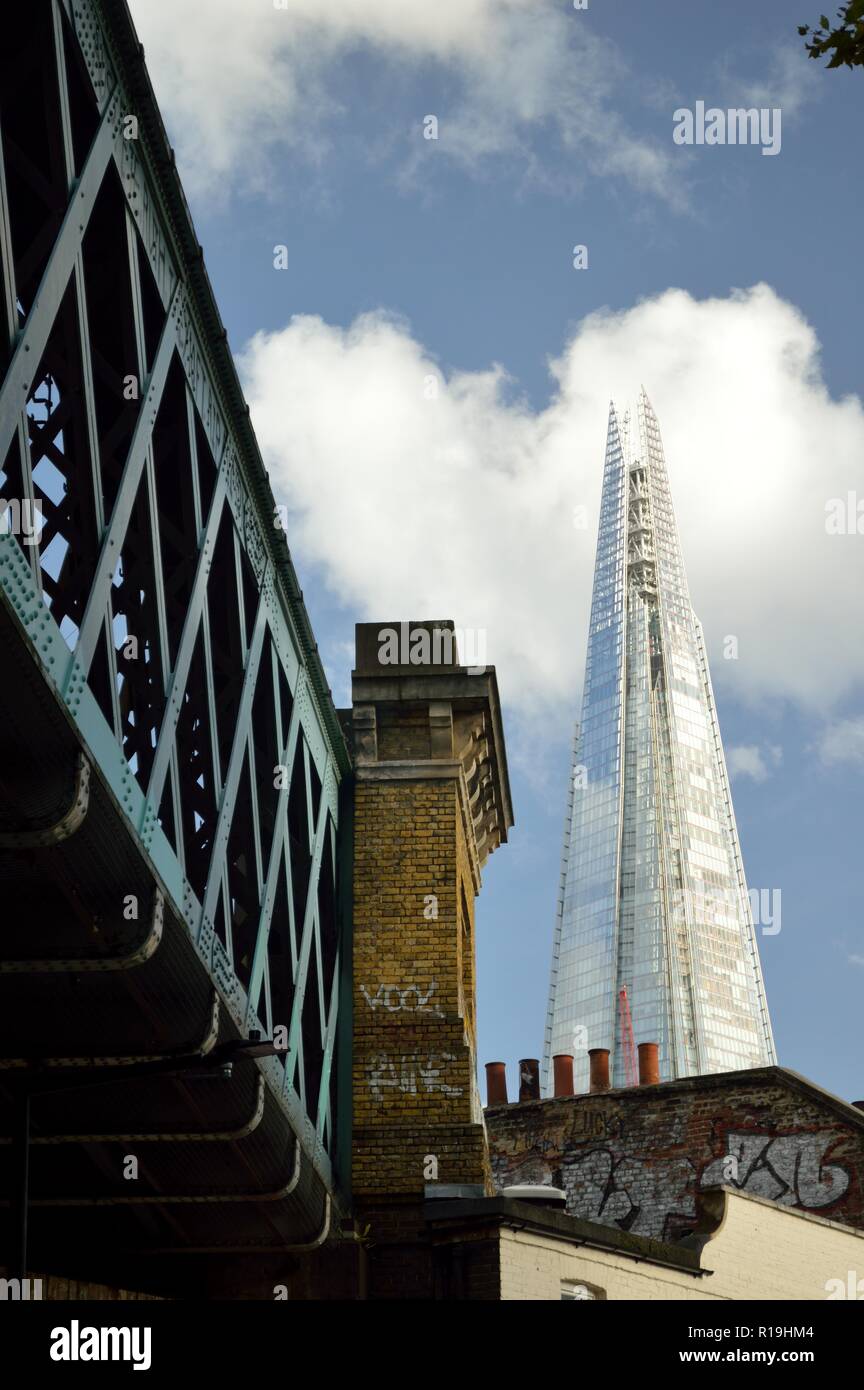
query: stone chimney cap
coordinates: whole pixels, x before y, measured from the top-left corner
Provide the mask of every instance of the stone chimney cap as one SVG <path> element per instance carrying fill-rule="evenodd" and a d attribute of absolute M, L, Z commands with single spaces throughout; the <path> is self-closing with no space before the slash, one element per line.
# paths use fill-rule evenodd
<path fill-rule="evenodd" d="M 457 633 L 452 619 L 360 623 L 355 625 L 356 676 L 390 676 L 403 673 L 414 675 L 436 670 L 456 671 L 460 669 Z"/>
<path fill-rule="evenodd" d="M 453 747 L 446 755 L 452 767 L 461 767 L 467 789 L 466 813 L 480 866 L 496 846 L 505 841 L 513 816 L 502 721 L 495 668 L 485 663 L 485 631 L 456 628 L 451 619 L 357 623 L 355 631 L 356 653 L 352 681 L 352 696 L 355 762 L 365 776 L 396 776 L 399 770 L 392 761 L 378 761 L 376 725 L 383 707 L 424 707 Z M 435 773 L 434 755 L 427 763 L 428 775 Z"/>

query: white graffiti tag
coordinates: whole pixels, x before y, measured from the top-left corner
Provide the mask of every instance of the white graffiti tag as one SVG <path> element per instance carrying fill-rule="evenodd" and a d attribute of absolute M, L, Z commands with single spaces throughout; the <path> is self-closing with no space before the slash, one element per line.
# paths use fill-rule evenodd
<path fill-rule="evenodd" d="M 777 1136 L 748 1132 L 731 1132 L 726 1136 L 727 1154 L 710 1163 L 702 1174 L 701 1187 L 725 1182 L 747 1192 L 769 1199 L 782 1205 L 818 1208 L 833 1204 L 845 1194 L 849 1186 L 849 1175 L 841 1166 L 824 1162 L 826 1151 L 836 1137 L 832 1134 L 794 1134 Z"/>
<path fill-rule="evenodd" d="M 425 1089 L 426 1094 L 436 1092 L 448 1096 L 462 1096 L 463 1088 L 450 1085 L 443 1078 L 444 1064 L 457 1061 L 454 1053 L 434 1053 L 427 1056 L 406 1055 L 390 1057 L 382 1053 L 371 1057 L 366 1066 L 369 1087 L 375 1099 L 380 1101 L 384 1098 L 385 1092 L 395 1090 L 414 1095 Z"/>
<path fill-rule="evenodd" d="M 418 986 L 412 985 L 402 988 L 396 985 L 388 985 L 380 984 L 374 996 L 370 995 L 364 984 L 359 987 L 369 1007 L 374 1010 L 380 1006 L 391 1012 L 403 1011 L 407 1012 L 426 1013 L 439 1018 L 443 1017 L 442 1011 L 435 1005 L 430 1006 L 430 1001 L 437 987 L 433 981 L 424 992 Z"/>

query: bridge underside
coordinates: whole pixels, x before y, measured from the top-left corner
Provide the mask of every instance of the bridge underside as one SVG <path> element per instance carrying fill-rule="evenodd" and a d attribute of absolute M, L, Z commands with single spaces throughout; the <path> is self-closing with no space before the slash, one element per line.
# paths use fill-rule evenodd
<path fill-rule="evenodd" d="M 253 1059 L 231 1053 L 241 1034 L 223 1007 L 182 923 L 161 895 L 114 799 L 94 769 L 83 792 L 86 810 L 76 830 L 55 842 L 48 830 L 73 821 L 82 798 L 80 740 L 16 635 L 10 615 L 0 608 L 4 680 L 4 717 L 0 739 L 3 803 L 0 825 L 0 880 L 4 918 L 0 989 L 0 1106 L 13 1123 L 0 1140 L 0 1190 L 14 1202 L 17 1178 L 14 1121 L 30 1093 L 30 1266 L 106 1276 L 106 1258 L 116 1269 L 116 1282 L 138 1287 L 147 1252 L 275 1250 L 326 1235 L 328 1198 L 321 1179 L 304 1157 L 290 1125 Z M 140 905 L 137 921 L 116 910 L 123 900 Z"/>
<path fill-rule="evenodd" d="M 110 1273 L 178 1252 L 283 1251 L 332 1234 L 337 1153 L 337 1033 L 342 965 L 340 806 L 351 766 L 212 291 L 128 10 L 112 0 L 34 0 L 6 16 L 0 63 L 0 662 L 0 1196 L 10 1213 L 7 1264 L 18 1266 L 25 1122 L 29 1105 L 29 1268 L 142 1286 L 141 1277 Z"/>

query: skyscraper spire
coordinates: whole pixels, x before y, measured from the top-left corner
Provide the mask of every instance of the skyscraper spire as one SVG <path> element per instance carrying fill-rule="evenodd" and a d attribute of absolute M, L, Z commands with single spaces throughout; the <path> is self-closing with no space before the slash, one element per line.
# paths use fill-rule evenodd
<path fill-rule="evenodd" d="M 620 989 L 626 988 L 637 1042 L 659 1042 L 661 1079 L 773 1064 L 776 1058 L 701 627 L 691 606 L 656 415 L 642 386 L 632 433 L 629 416 L 610 406 L 581 722 L 575 744 L 554 944 L 544 1063 L 547 1076 L 554 1053 L 575 1053 L 577 1083 L 587 1090 L 588 1048 L 610 1049 L 613 1085 L 625 1084 L 617 1006 Z"/>

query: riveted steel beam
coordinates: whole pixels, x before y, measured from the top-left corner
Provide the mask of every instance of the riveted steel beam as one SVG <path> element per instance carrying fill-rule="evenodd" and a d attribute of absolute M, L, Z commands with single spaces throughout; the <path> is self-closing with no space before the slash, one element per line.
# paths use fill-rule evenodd
<path fill-rule="evenodd" d="M 210 1007 L 204 1028 L 198 1040 L 182 1045 L 168 1053 L 122 1054 L 42 1057 L 0 1057 L 0 1070 L 24 1070 L 35 1071 L 75 1069 L 95 1070 L 130 1067 L 162 1061 L 167 1057 L 178 1061 L 206 1057 L 213 1049 L 218 1039 L 220 1016 L 220 1003 L 218 993 L 214 990 L 211 997 Z"/>
<path fill-rule="evenodd" d="M 251 712 L 266 627 L 267 604 L 262 590 L 246 662 L 245 673 L 227 774 L 220 807 L 203 904 L 199 932 L 199 945 L 212 962 L 212 949 L 216 940 L 213 926 L 235 806 L 248 741 L 251 734 Z M 230 957 L 230 924 L 226 919 L 226 935 Z"/>
<path fill-rule="evenodd" d="M 175 333 L 179 304 L 176 297 L 164 326 L 152 370 L 143 388 L 137 423 L 123 471 L 121 483 L 108 528 L 103 539 L 100 556 L 80 630 L 77 644 L 71 656 L 66 679 L 67 691 L 86 678 L 92 662 L 100 629 L 109 606 L 110 591 L 142 476 L 148 459 L 153 431 L 175 344 Z"/>
<path fill-rule="evenodd" d="M 29 438 L 77 484 L 93 532 L 80 551 L 59 507 L 51 515 L 49 534 L 61 534 L 77 562 L 42 587 L 39 553 L 0 535 L 0 591 L 50 688 L 63 702 L 90 763 L 137 838 L 172 912 L 181 915 L 236 1027 L 253 1027 L 259 997 L 270 1022 L 273 915 L 285 881 L 288 896 L 275 927 L 286 945 L 279 969 L 292 970 L 289 1072 L 273 1057 L 259 1068 L 326 1182 L 331 1175 L 321 1136 L 330 1144 L 329 1085 L 344 956 L 323 955 L 318 899 L 323 847 L 339 821 L 338 782 L 351 768 L 284 536 L 273 524 L 273 499 L 141 57 L 125 12 L 95 0 L 49 0 L 60 110 L 50 154 L 62 208 L 64 168 L 69 202 L 36 293 L 30 280 L 21 330 L 13 265 L 16 208 L 9 209 L 0 148 L 0 252 L 4 259 L 6 337 L 11 366 L 0 392 L 0 458 L 15 439 L 24 493 L 33 501 Z M 272 751 L 305 781 L 291 800 L 304 822 L 303 873 L 310 872 L 305 902 L 298 900 L 287 841 L 288 789 L 275 799 L 262 760 Z M 306 1114 L 302 1038 L 302 1014 L 313 950 L 319 990 L 322 1070 Z M 170 573 L 181 519 L 158 509 L 167 505 L 159 454 L 164 433 L 183 458 L 181 505 L 190 551 L 184 573 Z M 139 963 L 159 944 L 153 923 L 130 957 L 7 962 L 9 970 L 121 970 Z M 118 318 L 93 290 L 93 255 L 102 256 L 121 210 L 126 222 L 125 264 L 112 262 Z M 261 654 L 268 646 L 276 725 L 254 741 L 250 733 Z M 151 675 L 118 656 L 118 621 L 136 612 L 139 603 Z M 27 399 L 42 360 L 60 383 L 60 405 L 48 389 L 47 421 L 27 421 Z M 84 107 L 63 54 L 76 41 L 88 69 L 99 114 Z M 120 405 L 115 342 L 136 372 L 142 395 L 138 408 Z M 225 536 L 233 553 L 235 585 L 211 586 L 213 559 Z M 234 963 L 231 890 L 244 900 L 243 962 Z M 74 1067 L 135 1064 L 136 1059 L 68 1058 L 38 1064 Z M 236 649 L 222 640 L 226 603 L 243 636 Z M 237 826 L 238 791 L 249 776 L 248 824 Z M 178 403 L 185 397 L 185 435 L 177 445 Z M 79 117 L 91 146 L 81 168 Z M 131 112 L 141 124 L 131 140 L 122 125 Z M 292 701 L 290 721 L 279 712 L 286 689 Z M 216 931 L 220 898 L 225 921 L 221 941 Z M 27 1059 L 0 1059 L 7 1071 Z M 177 362 L 185 379 L 178 396 Z"/>
<path fill-rule="evenodd" d="M 238 1125 L 212 1130 L 197 1130 L 177 1132 L 160 1131 L 48 1134 L 30 1135 L 30 1144 L 58 1146 L 70 1144 L 99 1143 L 165 1143 L 232 1142 L 241 1140 L 249 1136 L 259 1125 L 264 1113 L 266 1087 L 263 1077 L 259 1075 L 256 1079 L 254 1104 L 249 1117 Z M 0 1136 L 0 1145 L 12 1144 L 12 1136 Z"/>
<path fill-rule="evenodd" d="M 141 1247 L 134 1251 L 128 1250 L 123 1253 L 144 1255 L 233 1254 L 265 1255 L 308 1252 L 320 1248 L 326 1241 L 330 1233 L 333 1203 L 329 1193 L 325 1191 L 321 1226 L 317 1234 L 309 1242 L 283 1244 L 256 1242 L 251 1242 L 244 1244 L 216 1244 L 203 1246 L 153 1247 Z"/>
<path fill-rule="evenodd" d="M 13 849 L 51 847 L 63 842 L 75 833 L 84 821 L 89 803 L 90 775 L 90 763 L 82 751 L 77 755 L 75 770 L 75 781 L 70 805 L 66 812 L 52 825 L 44 828 L 0 832 L 0 849 Z"/>
<path fill-rule="evenodd" d="M 292 1085 L 297 1064 L 302 1022 L 302 1014 L 308 975 L 309 960 L 315 934 L 315 924 L 317 916 L 317 890 L 326 829 L 328 824 L 329 797 L 325 795 L 322 787 L 317 826 L 315 830 L 312 859 L 299 955 L 297 974 L 285 1065 L 285 1077 L 286 1087 Z M 325 771 L 325 783 L 332 774 L 329 764 Z"/>
<path fill-rule="evenodd" d="M 338 1008 L 341 972 L 340 967 L 340 953 L 337 949 L 334 965 L 330 1001 L 325 1001 L 326 1009 L 326 1029 L 320 1086 L 316 1104 L 316 1134 L 318 1141 L 322 1143 L 325 1125 L 331 1123 L 329 1096 L 329 1086 L 336 1040 L 339 1015 Z"/>
<path fill-rule="evenodd" d="M 11 220 L 6 181 L 2 134 L 0 131 L 0 261 L 3 267 L 4 299 L 4 327 L 10 354 L 19 335 L 19 319 L 13 246 L 11 236 Z M 10 398 L 9 409 L 16 411 L 12 434 L 17 436 L 18 450 L 21 463 L 23 489 L 26 500 L 32 501 L 33 489 L 28 426 L 26 411 L 26 398 L 23 392 L 17 403 Z M 32 570 L 35 584 L 40 585 L 38 547 L 31 547 L 28 562 Z M 6 455 L 0 454 L 0 462 Z"/>
<path fill-rule="evenodd" d="M 287 829 L 287 806 L 290 795 L 296 748 L 300 729 L 300 702 L 295 699 L 290 718 L 285 745 L 280 758 L 281 766 L 287 769 L 287 784 L 280 788 L 279 808 L 270 849 L 269 863 L 263 892 L 249 988 L 248 1025 L 254 1021 L 254 1002 L 258 997 L 267 958 L 268 940 L 280 874 L 285 861 L 285 840 Z M 293 945 L 293 893 L 288 893 L 289 912 L 292 917 L 290 924 Z M 302 671 L 297 679 L 301 684 L 306 678 Z"/>
<path fill-rule="evenodd" d="M 133 948 L 121 954 L 76 958 L 13 959 L 7 958 L 0 959 L 0 973 L 11 974 L 36 973 L 84 973 L 128 970 L 144 964 L 157 950 L 162 939 L 164 904 L 162 893 L 158 889 L 154 895 L 152 910 L 145 933 Z"/>
<path fill-rule="evenodd" d="M 31 1199 L 30 1207 L 89 1207 L 187 1205 L 270 1203 L 283 1201 L 293 1193 L 299 1181 L 301 1170 L 302 1152 L 299 1140 L 295 1140 L 294 1151 L 294 1167 L 289 1181 L 278 1189 L 267 1191 L 216 1192 L 197 1194 L 164 1193 L 128 1196 L 60 1197 L 53 1198 Z M 9 1202 L 0 1202 L 0 1206 L 7 1206 Z"/>
<path fill-rule="evenodd" d="M 4 458 L 20 421 L 20 416 L 45 349 L 61 301 L 74 270 L 76 258 L 82 246 L 84 233 L 110 159 L 119 123 L 119 101 L 115 96 L 107 105 L 79 181 L 73 188 L 68 208 L 25 325 L 17 339 L 14 352 L 0 391 L 0 459 Z"/>

